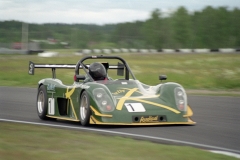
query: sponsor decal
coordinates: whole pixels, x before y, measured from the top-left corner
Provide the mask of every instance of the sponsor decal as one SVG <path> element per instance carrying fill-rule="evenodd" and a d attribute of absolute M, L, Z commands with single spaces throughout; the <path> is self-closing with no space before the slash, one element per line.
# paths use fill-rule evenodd
<path fill-rule="evenodd" d="M 115 92 L 111 94 L 116 95 L 117 95 L 121 93 L 125 93 L 125 90 L 118 90 Z"/>
<path fill-rule="evenodd" d="M 147 116 L 149 117 L 142 116 L 140 119 L 139 123 L 150 123 L 159 122 L 159 116 Z"/>
<path fill-rule="evenodd" d="M 135 123 L 156 123 L 163 122 L 167 122 L 167 119 L 166 115 L 151 115 L 147 116 L 145 115 L 135 116 L 136 115 L 132 116 L 132 121 Z"/>

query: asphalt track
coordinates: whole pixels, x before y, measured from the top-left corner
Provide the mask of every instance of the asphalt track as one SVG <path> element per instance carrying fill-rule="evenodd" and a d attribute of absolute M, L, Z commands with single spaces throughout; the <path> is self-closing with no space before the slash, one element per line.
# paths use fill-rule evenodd
<path fill-rule="evenodd" d="M 86 128 L 75 122 L 59 121 L 43 121 L 38 118 L 35 105 L 37 90 L 38 89 L 28 88 L 0 87 L 0 127 L 2 122 L 6 120 L 17 121 L 48 125 L 63 126 L 66 128 L 79 129 L 88 132 L 95 132 L 103 134 L 117 135 L 139 139 L 143 139 L 166 144 L 189 145 L 196 147 L 212 150 L 222 150 L 240 154 L 240 97 L 228 97 L 206 96 L 188 96 L 188 101 L 194 112 L 193 120 L 198 123 L 194 126 L 177 125 L 175 126 L 140 126 L 136 127 L 132 126 L 99 126 L 93 125 Z"/>

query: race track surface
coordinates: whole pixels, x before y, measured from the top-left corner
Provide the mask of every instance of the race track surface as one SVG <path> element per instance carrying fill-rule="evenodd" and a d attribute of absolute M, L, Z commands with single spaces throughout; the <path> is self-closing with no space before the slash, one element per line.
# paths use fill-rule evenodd
<path fill-rule="evenodd" d="M 216 150 L 218 147 L 218 150 L 227 150 L 231 152 L 240 153 L 240 98 L 238 97 L 193 96 L 188 96 L 189 105 L 192 107 L 194 113 L 193 120 L 198 123 L 194 126 L 185 126 L 181 125 L 171 126 L 143 126 L 138 127 L 130 126 L 99 126 L 93 125 L 87 128 L 90 128 L 100 130 L 107 130 L 113 134 L 124 133 L 134 138 L 135 137 L 130 135 L 143 135 L 137 139 L 145 139 L 162 143 L 172 143 L 182 145 L 192 145 L 196 147 L 205 148 Z M 58 125 L 71 126 L 82 128 L 80 124 L 75 122 L 57 121 L 43 121 L 38 118 L 36 108 L 36 99 L 37 89 L 28 88 L 0 87 L 0 119 L 5 119 L 41 123 L 45 123 Z M 159 140 L 155 138 L 159 136 Z M 187 142 L 185 144 L 181 142 Z"/>

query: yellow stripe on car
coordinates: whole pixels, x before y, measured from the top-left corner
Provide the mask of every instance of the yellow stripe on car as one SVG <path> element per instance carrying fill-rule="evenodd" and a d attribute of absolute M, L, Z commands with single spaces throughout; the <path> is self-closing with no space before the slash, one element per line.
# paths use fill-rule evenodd
<path fill-rule="evenodd" d="M 183 115 L 183 117 L 191 117 L 193 114 L 193 112 L 191 108 L 189 107 L 191 106 L 187 106 L 187 110 L 186 115 Z"/>
<path fill-rule="evenodd" d="M 149 104 L 163 108 L 164 108 L 173 112 L 177 114 L 181 113 L 181 112 L 177 110 L 167 106 L 160 104 L 149 101 L 144 100 L 136 98 L 128 98 L 128 100 L 132 100 L 144 103 Z"/>
<path fill-rule="evenodd" d="M 74 92 L 76 87 L 74 87 L 69 91 L 70 86 L 69 88 L 68 86 L 67 91 L 65 94 L 66 98 L 70 100 L 70 104 L 74 115 L 76 120 L 78 120 L 77 117 L 73 104 L 71 97 L 71 96 Z"/>
<path fill-rule="evenodd" d="M 125 94 L 125 96 L 121 98 L 120 99 L 117 105 L 116 109 L 118 110 L 122 110 L 123 105 L 126 99 L 127 98 L 131 96 L 138 88 L 134 88 L 130 90 Z"/>
<path fill-rule="evenodd" d="M 90 106 L 91 110 L 93 111 L 95 115 L 103 117 L 107 117 L 111 118 L 112 116 L 113 115 L 102 114 L 95 109 L 94 110 L 93 106 Z"/>

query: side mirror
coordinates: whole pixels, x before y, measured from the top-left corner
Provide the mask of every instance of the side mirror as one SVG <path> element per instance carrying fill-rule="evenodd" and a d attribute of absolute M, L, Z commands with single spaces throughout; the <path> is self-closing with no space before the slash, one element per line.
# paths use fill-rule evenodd
<path fill-rule="evenodd" d="M 118 62 L 117 68 L 118 66 L 117 72 L 118 77 L 119 76 L 123 76 L 124 74 L 124 65 L 123 64 Z"/>
<path fill-rule="evenodd" d="M 159 78 L 159 80 L 163 81 L 161 80 L 166 80 L 167 78 L 167 76 L 165 75 L 160 75 Z"/>
<path fill-rule="evenodd" d="M 85 80 L 85 75 L 75 75 L 74 77 L 74 81 L 78 82 L 80 80 Z"/>

